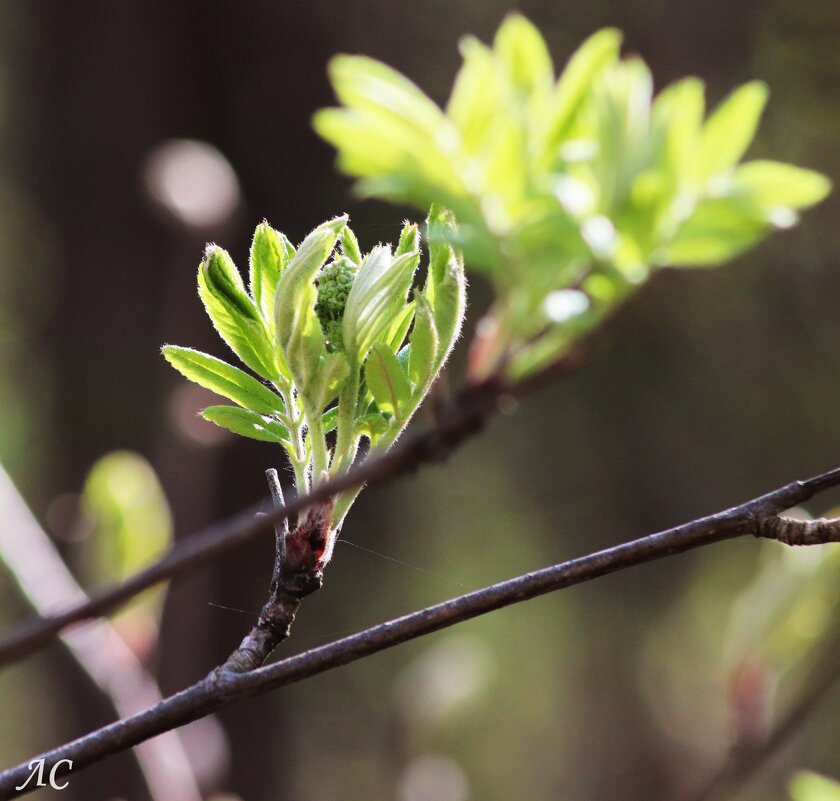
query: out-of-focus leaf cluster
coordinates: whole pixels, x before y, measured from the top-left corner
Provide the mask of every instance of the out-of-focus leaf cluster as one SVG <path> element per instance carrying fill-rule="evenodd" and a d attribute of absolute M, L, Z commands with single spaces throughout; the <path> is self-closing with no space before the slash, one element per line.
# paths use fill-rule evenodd
<path fill-rule="evenodd" d="M 802 771 L 795 776 L 790 785 L 790 794 L 793 801 L 840 801 L 840 782 L 825 777 L 809 771 Z"/>
<path fill-rule="evenodd" d="M 86 582 L 94 586 L 124 580 L 162 556 L 172 544 L 173 524 L 168 503 L 155 471 L 141 455 L 127 451 L 115 451 L 100 458 L 91 468 L 85 481 L 81 499 L 81 521 L 80 565 L 86 576 Z M 129 629 L 131 622 L 157 621 L 162 610 L 164 590 L 158 588 L 142 595 L 123 614 L 123 622 Z"/>
<path fill-rule="evenodd" d="M 557 356 L 659 266 L 719 265 L 757 242 L 773 228 L 793 225 L 798 210 L 820 201 L 829 190 L 828 180 L 815 172 L 772 161 L 739 162 L 753 139 L 768 94 L 765 85 L 755 82 L 739 87 L 706 117 L 703 84 L 694 77 L 679 81 L 654 96 L 651 72 L 639 57 L 620 58 L 620 33 L 606 28 L 585 41 L 557 79 L 546 44 L 535 26 L 517 14 L 503 22 L 491 48 L 469 36 L 460 45 L 464 60 L 444 110 L 401 74 L 367 57 L 339 56 L 330 63 L 332 83 L 343 108 L 321 110 L 315 117 L 315 129 L 338 148 L 340 167 L 358 178 L 361 193 L 423 207 L 440 202 L 452 210 L 460 223 L 454 239 L 469 267 L 489 275 L 498 293 L 493 336 L 478 352 L 475 371 L 486 374 L 513 353 L 512 373 L 526 373 Z"/>
<path fill-rule="evenodd" d="M 344 215 L 316 227 L 296 249 L 284 235 L 264 223 L 257 227 L 251 248 L 249 285 L 247 289 L 229 254 L 219 246 L 209 245 L 198 271 L 199 294 L 217 332 L 256 377 L 215 357 L 187 348 L 169 345 L 163 348 L 164 357 L 187 378 L 234 402 L 237 406 L 212 406 L 202 411 L 205 418 L 242 436 L 283 445 L 290 456 L 300 492 L 327 475 L 346 471 L 355 459 L 362 437 L 369 439 L 374 450 L 388 448 L 407 424 L 446 359 L 460 329 L 465 304 L 463 263 L 449 242 L 456 239 L 451 214 L 433 206 L 428 223 L 431 230 L 449 232 L 430 242 L 428 271 L 422 288 L 410 292 L 421 257 L 419 228 L 406 222 L 396 248 L 380 244 L 364 255 Z M 336 430 L 334 447 L 324 438 Z M 338 503 L 342 515 L 350 502 Z"/>

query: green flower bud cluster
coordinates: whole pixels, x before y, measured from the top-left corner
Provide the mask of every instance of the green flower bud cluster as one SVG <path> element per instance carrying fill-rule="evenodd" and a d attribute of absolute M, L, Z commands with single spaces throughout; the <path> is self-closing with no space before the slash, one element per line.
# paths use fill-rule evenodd
<path fill-rule="evenodd" d="M 334 352 L 343 350 L 343 321 L 346 304 L 358 270 L 358 266 L 347 257 L 343 256 L 332 261 L 323 268 L 317 279 L 317 299 L 315 310 L 322 327 L 328 351 Z"/>

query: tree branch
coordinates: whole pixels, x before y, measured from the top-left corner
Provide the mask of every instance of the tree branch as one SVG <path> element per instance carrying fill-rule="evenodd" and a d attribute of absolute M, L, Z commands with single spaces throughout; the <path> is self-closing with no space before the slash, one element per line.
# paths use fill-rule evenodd
<path fill-rule="evenodd" d="M 439 414 L 432 428 L 404 437 L 387 454 L 364 461 L 343 475 L 318 485 L 309 492 L 264 515 L 254 506 L 225 521 L 210 526 L 183 540 L 160 560 L 118 585 L 90 594 L 90 599 L 70 606 L 62 612 L 32 620 L 20 625 L 0 642 L 0 666 L 22 658 L 44 646 L 70 625 L 104 615 L 155 584 L 174 578 L 253 540 L 267 529 L 316 504 L 327 502 L 341 492 L 368 484 L 382 483 L 413 470 L 423 464 L 442 460 L 465 440 L 480 430 L 485 419 L 495 412 L 501 399 L 521 397 L 561 376 L 574 372 L 582 363 L 581 354 L 574 352 L 524 380 L 511 384 L 495 378 L 465 388 L 448 408 Z"/>
<path fill-rule="evenodd" d="M 87 597 L 79 586 L 50 539 L 37 522 L 4 469 L 0 466 L 0 508 L 6 525 L 0 531 L 0 559 L 10 570 L 22 593 L 38 612 L 74 601 L 85 601 Z M 97 621 L 83 629 L 64 633 L 61 638 L 71 654 L 97 687 L 108 697 L 119 716 L 126 717 L 162 700 L 161 692 L 153 676 L 147 671 L 115 628 L 107 621 Z M 153 801 L 201 801 L 201 795 L 193 769 L 178 733 L 173 731 L 137 746 L 136 757 Z"/>
<path fill-rule="evenodd" d="M 318 674 L 491 611 L 672 554 L 745 535 L 768 536 L 772 528 L 766 522 L 789 507 L 807 501 L 818 492 L 840 484 L 840 468 L 808 480 L 794 482 L 744 504 L 683 525 L 480 589 L 247 673 L 216 670 L 200 682 L 138 714 L 112 724 L 40 755 L 47 771 L 61 760 L 72 760 L 76 770 L 247 697 L 253 697 Z M 30 773 L 27 762 L 0 773 L 0 801 L 30 792 L 30 784 L 22 791 L 16 791 Z M 840 542 L 840 524 L 831 524 L 832 539 Z M 792 533 L 789 542 L 797 539 Z"/>

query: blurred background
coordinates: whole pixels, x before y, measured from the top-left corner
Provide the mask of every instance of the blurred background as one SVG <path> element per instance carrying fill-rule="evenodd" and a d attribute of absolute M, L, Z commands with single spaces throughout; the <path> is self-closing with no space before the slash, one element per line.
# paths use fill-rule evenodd
<path fill-rule="evenodd" d="M 195 295 L 195 272 L 205 241 L 218 241 L 244 267 L 252 229 L 264 217 L 296 242 L 326 217 L 347 210 L 364 247 L 395 239 L 406 210 L 356 199 L 309 123 L 313 111 L 333 102 L 324 67 L 335 52 L 362 52 L 394 65 L 443 103 L 458 63 L 457 41 L 468 32 L 488 41 L 511 5 L 504 2 L 358 0 L 354 3 L 198 0 L 0 0 L 0 462 L 83 587 L 115 579 L 176 539 L 267 496 L 263 471 L 281 459 L 278 447 L 236 439 L 194 416 L 208 399 L 165 364 L 158 347 L 168 341 L 226 355 Z M 758 740 L 801 689 L 824 641 L 840 628 L 840 559 L 833 546 L 803 554 L 745 539 L 666 560 L 508 609 L 235 707 L 183 731 L 182 743 L 204 799 L 256 801 L 652 801 L 684 798 L 720 766 L 734 741 Z M 599 357 L 581 373 L 521 403 L 443 465 L 364 493 L 349 517 L 323 590 L 305 602 L 285 655 L 482 585 L 685 521 L 840 464 L 840 233 L 836 195 L 782 233 L 722 270 L 664 272 L 609 326 Z M 779 158 L 840 178 L 840 11 L 835 0 L 589 0 L 532 0 L 516 6 L 542 28 L 558 64 L 594 29 L 618 25 L 662 85 L 691 73 L 705 79 L 711 102 L 745 79 L 764 79 L 772 97 L 752 155 Z M 273 557 L 270 537 L 132 606 L 114 624 L 165 694 L 198 680 L 233 649 L 263 604 Z M 59 643 L 0 674 L 0 762 L 4 767 L 114 718 L 112 702 Z M 785 800 L 791 772 L 803 767 L 840 777 L 840 696 L 830 696 L 780 754 L 733 798 Z M 66 791 L 40 790 L 35 799 L 146 801 L 151 795 L 135 758 L 128 753 L 73 776 Z M 5 628 L 32 612 L 11 571 L 0 565 L 0 623 Z M 470 320 L 475 321 L 489 295 L 478 279 L 472 286 Z M 826 494 L 808 510 L 820 515 L 839 501 Z M 457 384 L 464 354 L 457 352 L 448 376 Z"/>

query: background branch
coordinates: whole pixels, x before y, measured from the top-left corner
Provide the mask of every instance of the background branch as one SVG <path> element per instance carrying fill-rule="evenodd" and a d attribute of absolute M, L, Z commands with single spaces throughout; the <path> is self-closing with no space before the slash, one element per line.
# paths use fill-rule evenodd
<path fill-rule="evenodd" d="M 23 623 L 0 643 L 0 666 L 24 657 L 48 643 L 64 629 L 76 623 L 104 615 L 155 584 L 188 572 L 251 541 L 269 528 L 310 506 L 325 501 L 345 490 L 390 480 L 423 464 L 442 460 L 466 439 L 479 431 L 486 417 L 495 412 L 501 399 L 521 397 L 561 376 L 575 371 L 582 363 L 581 354 L 574 352 L 516 384 L 507 384 L 496 378 L 466 388 L 446 410 L 438 415 L 434 427 L 405 437 L 384 455 L 364 461 L 344 475 L 318 485 L 309 492 L 262 516 L 256 505 L 225 521 L 210 526 L 183 540 L 161 559 L 123 582 L 107 589 L 91 593 L 90 599 L 70 605 L 64 611 Z"/>
<path fill-rule="evenodd" d="M 744 535 L 768 536 L 766 521 L 789 507 L 806 501 L 818 492 L 840 484 L 840 468 L 804 481 L 798 481 L 728 510 L 655 534 L 486 587 L 371 628 L 248 673 L 215 671 L 202 681 L 140 713 L 109 725 L 40 755 L 48 770 L 60 760 L 70 759 L 77 770 L 159 734 L 195 720 L 242 699 L 260 695 L 486 613 L 598 577 L 673 554 Z M 15 791 L 29 773 L 27 762 L 0 773 L 0 799 L 13 798 L 30 790 Z M 840 542 L 840 524 L 832 527 L 834 538 Z M 798 544 L 791 534 L 787 544 Z"/>
<path fill-rule="evenodd" d="M 0 558 L 10 571 L 23 594 L 40 614 L 67 603 L 84 603 L 87 599 L 50 539 L 37 522 L 4 469 L 0 466 L 0 505 L 6 525 L 0 528 Z M 162 696 L 154 678 L 143 666 L 115 628 L 108 621 L 96 621 L 83 628 L 63 633 L 61 639 L 77 662 L 98 688 L 107 695 L 119 717 L 127 717 L 162 701 Z M 137 744 L 135 754 L 153 801 L 201 801 L 201 795 L 191 764 L 178 733 L 170 730 L 158 738 Z"/>

